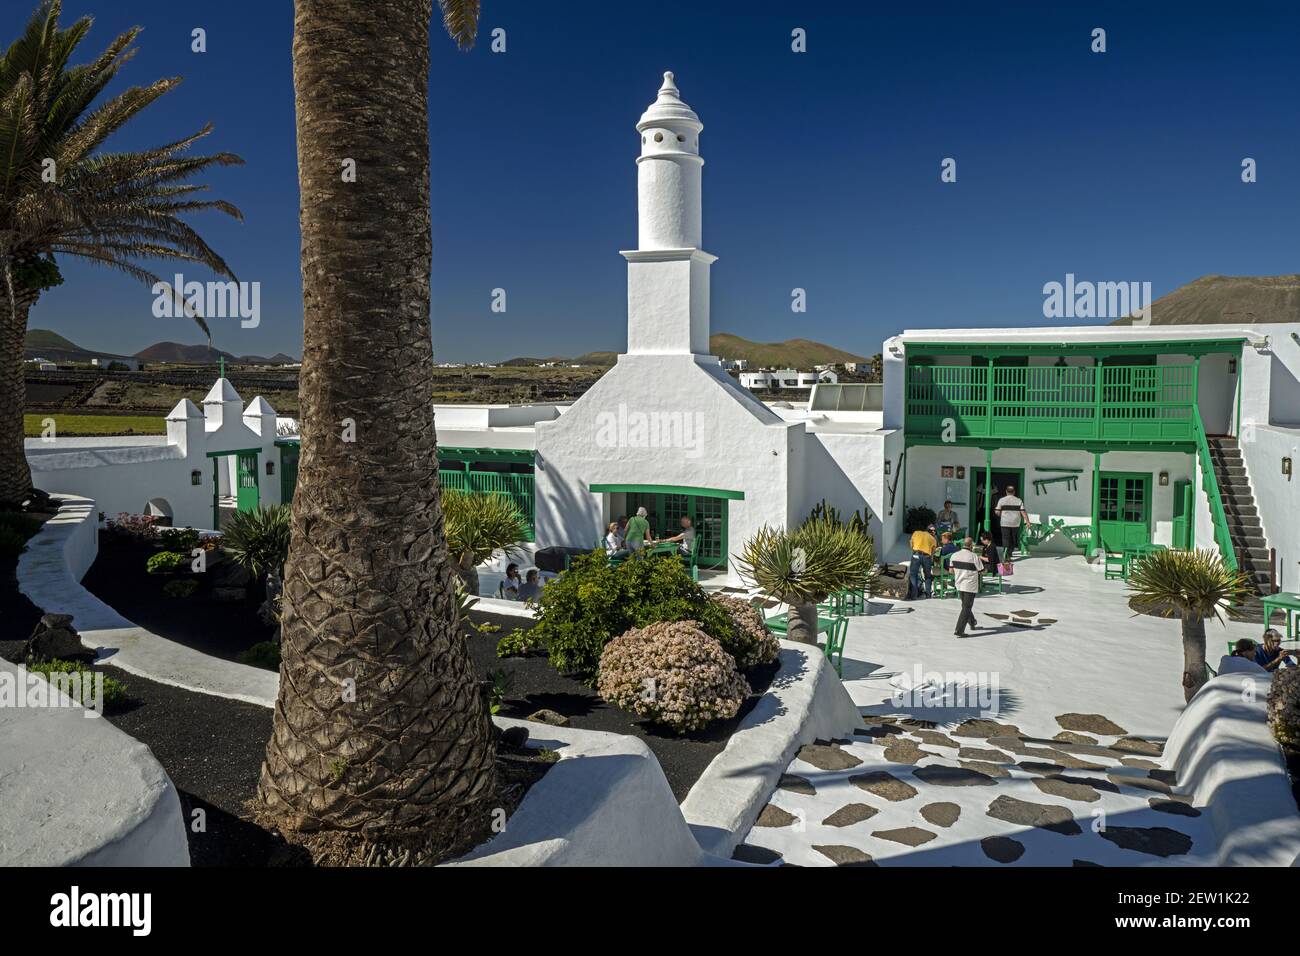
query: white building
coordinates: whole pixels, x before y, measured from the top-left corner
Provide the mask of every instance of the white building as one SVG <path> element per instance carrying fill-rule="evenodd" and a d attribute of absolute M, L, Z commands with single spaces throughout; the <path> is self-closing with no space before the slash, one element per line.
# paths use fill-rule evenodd
<path fill-rule="evenodd" d="M 751 390 L 767 390 L 782 389 L 809 390 L 819 384 L 834 384 L 838 382 L 838 374 L 829 368 L 810 371 L 799 371 L 792 369 L 764 370 L 741 373 L 739 377 L 741 385 Z"/>
<path fill-rule="evenodd" d="M 703 249 L 701 123 L 680 97 L 671 74 L 637 124 L 638 246 L 622 254 L 628 260 L 628 346 L 615 365 L 573 404 L 445 406 L 436 409 L 444 486 L 511 494 L 533 523 L 537 544 L 591 548 L 605 525 L 643 505 L 657 533 L 674 532 L 682 514 L 693 518 L 698 529 L 701 564 L 733 578 L 743 542 L 763 525 L 795 526 L 822 500 L 846 515 L 868 511 L 879 554 L 896 561 L 909 553 L 904 534 L 907 509 L 954 503 L 963 525 L 972 530 L 987 522 L 991 499 L 1012 483 L 1023 498 L 1034 524 L 1061 528 L 1048 541 L 1094 553 L 1148 543 L 1218 549 L 1270 587 L 1300 591 L 1300 493 L 1291 473 L 1300 448 L 1300 325 L 909 330 L 883 343 L 884 384 L 808 381 L 809 402 L 766 405 L 749 391 L 746 375 L 800 376 L 794 370 L 742 374 L 740 386 L 709 353 L 709 276 L 715 257 Z M 164 498 L 177 523 L 211 524 L 213 495 L 220 503 L 233 485 L 234 466 L 219 469 L 216 484 L 201 466 L 209 455 L 227 456 L 244 447 L 274 462 L 274 413 L 257 399 L 243 414 L 228 383 L 217 383 L 202 415 L 183 401 L 169 418 L 167 440 L 89 439 L 44 448 L 28 441 L 38 486 L 100 499 L 102 511 L 141 510 Z M 281 500 L 279 481 L 261 484 L 261 501 Z M 284 466 L 285 497 L 293 491 Z"/>

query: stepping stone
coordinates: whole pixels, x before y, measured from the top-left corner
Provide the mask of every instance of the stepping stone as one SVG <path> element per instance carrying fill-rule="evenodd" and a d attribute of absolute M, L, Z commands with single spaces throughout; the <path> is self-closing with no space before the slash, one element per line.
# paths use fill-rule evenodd
<path fill-rule="evenodd" d="M 1032 761 L 1021 761 L 1016 764 L 1017 767 L 1030 773 L 1042 775 L 1057 775 L 1063 772 L 1065 768 L 1056 764 Z"/>
<path fill-rule="evenodd" d="M 1147 770 L 1160 769 L 1160 765 L 1152 761 L 1146 759 L 1133 757 L 1120 757 L 1120 763 L 1124 766 Z"/>
<path fill-rule="evenodd" d="M 996 780 L 990 775 L 965 767 L 955 767 L 940 765 L 918 767 L 913 773 L 913 777 L 931 785 L 953 787 L 980 786 L 996 786 Z"/>
<path fill-rule="evenodd" d="M 875 808 L 863 803 L 853 803 L 841 807 L 823 820 L 821 824 L 830 826 L 841 827 L 849 826 L 868 819 L 880 812 Z"/>
<path fill-rule="evenodd" d="M 1019 610 L 1014 610 L 1010 613 L 1016 617 L 1029 618 L 1036 617 L 1038 613 L 1036 610 L 1029 610 L 1021 609 Z"/>
<path fill-rule="evenodd" d="M 823 771 L 837 771 L 849 769 L 862 763 L 861 759 L 836 746 L 825 744 L 810 744 L 802 747 L 796 755 L 798 759 Z"/>
<path fill-rule="evenodd" d="M 1053 751 L 1051 759 L 1065 767 L 1070 769 L 1093 770 L 1107 770 L 1107 765 L 1086 761 L 1076 756 L 1058 751 Z"/>
<path fill-rule="evenodd" d="M 912 730 L 911 735 L 917 738 L 923 743 L 931 746 L 956 749 L 960 747 L 960 744 L 947 735 L 941 732 L 929 730 Z"/>
<path fill-rule="evenodd" d="M 1197 817 L 1201 815 L 1201 811 L 1182 801 L 1152 797 L 1148 800 L 1150 807 L 1154 810 L 1175 815 L 1191 817 Z"/>
<path fill-rule="evenodd" d="M 781 828 L 790 826 L 799 821 L 800 817 L 790 813 L 770 802 L 760 813 L 754 824 L 756 827 L 773 828 Z"/>
<path fill-rule="evenodd" d="M 937 834 L 922 828 L 908 826 L 901 828 L 871 832 L 873 837 L 890 841 L 913 847 L 922 845 L 936 838 Z"/>
<path fill-rule="evenodd" d="M 796 774 L 782 774 L 778 783 L 778 789 L 808 796 L 816 795 L 816 787 L 806 778 Z"/>
<path fill-rule="evenodd" d="M 951 736 L 960 737 L 989 738 L 994 737 L 1011 737 L 1018 738 L 1021 734 L 1019 728 L 1013 725 L 999 723 L 993 720 L 982 718 L 971 718 L 964 721 L 951 731 Z"/>
<path fill-rule="evenodd" d="M 1162 782 L 1172 787 L 1176 785 L 1176 775 L 1175 771 L 1158 768 L 1149 770 L 1149 776 L 1154 780 Z"/>
<path fill-rule="evenodd" d="M 1147 756 L 1161 756 L 1163 752 L 1163 745 L 1155 741 L 1146 740 L 1138 737 L 1126 736 L 1110 746 L 1112 750 Z"/>
<path fill-rule="evenodd" d="M 1019 825 L 1036 827 L 1067 835 L 1076 835 L 1082 832 L 1071 811 L 1064 806 L 1039 804 L 1006 796 L 999 796 L 989 806 L 986 812 L 990 817 Z"/>
<path fill-rule="evenodd" d="M 1019 859 L 1024 853 L 1024 846 L 1019 842 L 1008 837 L 995 836 L 981 839 L 980 845 L 985 855 L 999 863 L 1012 863 Z"/>
<path fill-rule="evenodd" d="M 961 767 L 975 772 L 985 774 L 991 777 L 1006 778 L 1011 777 L 1009 772 L 1003 765 L 980 761 L 966 760 L 961 760 L 959 763 Z"/>
<path fill-rule="evenodd" d="M 1127 775 L 1116 773 L 1111 773 L 1106 776 L 1111 782 L 1121 786 L 1128 786 L 1137 789 L 1151 791 L 1165 795 L 1172 794 L 1172 788 L 1161 780 L 1153 779 L 1147 776 Z"/>
<path fill-rule="evenodd" d="M 1051 776 L 1033 779 L 1034 785 L 1042 792 L 1049 795 L 1082 802 L 1095 802 L 1100 799 L 1100 794 L 1092 787 L 1085 784 L 1070 782 L 1060 777 Z"/>
<path fill-rule="evenodd" d="M 984 614 L 984 616 L 998 620 L 1002 620 L 1004 621 L 1008 619 L 1008 615 L 1005 614 L 988 612 Z"/>
<path fill-rule="evenodd" d="M 854 732 L 856 737 L 867 737 L 875 740 L 888 737 L 901 735 L 904 731 L 895 725 L 883 722 L 870 724 Z"/>
<path fill-rule="evenodd" d="M 962 746 L 959 750 L 958 757 L 967 760 L 1000 763 L 1006 762 L 1010 759 L 1007 754 L 999 750 L 973 747 Z"/>
<path fill-rule="evenodd" d="M 875 771 L 851 776 L 849 782 L 861 789 L 893 802 L 901 802 L 915 797 L 918 792 L 916 788 L 884 771 Z"/>
<path fill-rule="evenodd" d="M 914 765 L 924 758 L 939 755 L 931 751 L 921 749 L 915 742 L 904 738 L 897 738 L 887 745 L 883 755 L 885 760 L 898 764 Z"/>
<path fill-rule="evenodd" d="M 1113 793 L 1120 793 L 1120 788 L 1108 780 L 1090 776 L 1077 776 L 1066 774 L 1053 775 L 1058 779 L 1068 783 L 1088 786 L 1098 790 Z"/>
<path fill-rule="evenodd" d="M 1109 826 L 1099 832 L 1101 837 L 1125 849 L 1162 857 L 1186 854 L 1192 846 L 1191 838 L 1179 831 L 1164 827 L 1125 827 Z"/>
<path fill-rule="evenodd" d="M 961 809 L 959 804 L 948 802 L 940 802 L 927 805 L 920 810 L 922 817 L 929 823 L 946 828 L 951 826 L 960 817 Z"/>
<path fill-rule="evenodd" d="M 1127 734 L 1126 730 L 1112 721 L 1100 714 L 1090 714 L 1069 713 L 1060 715 L 1055 718 L 1059 726 L 1068 731 L 1076 731 L 1104 736 L 1115 736 Z M 1095 743 L 1091 738 L 1079 742 Z"/>
<path fill-rule="evenodd" d="M 1037 622 L 1041 625 L 1049 625 L 1057 623 L 1058 619 L 1044 618 L 1040 617 Z"/>
<path fill-rule="evenodd" d="M 844 845 L 813 845 L 812 848 L 836 864 L 836 866 L 848 867 L 877 866 L 871 856 L 858 848 Z"/>
<path fill-rule="evenodd" d="M 763 847 L 747 844 L 740 844 L 733 852 L 732 859 L 743 862 L 759 864 L 768 864 L 776 862 L 782 859 L 782 853 Z"/>
<path fill-rule="evenodd" d="M 1092 737 L 1070 731 L 1063 731 L 1052 738 L 1054 742 L 1073 744 L 1087 746 L 1095 746 L 1100 749 L 1098 742 Z M 1058 721 L 1062 718 L 1057 717 Z"/>

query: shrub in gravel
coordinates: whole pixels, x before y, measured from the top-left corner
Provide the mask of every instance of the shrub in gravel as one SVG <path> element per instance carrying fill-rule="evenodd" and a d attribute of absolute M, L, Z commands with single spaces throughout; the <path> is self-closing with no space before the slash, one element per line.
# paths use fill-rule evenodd
<path fill-rule="evenodd" d="M 171 573 L 180 570 L 188 564 L 188 556 L 179 552 L 167 551 L 162 551 L 150 556 L 146 562 L 146 569 L 149 574 Z"/>
<path fill-rule="evenodd" d="M 163 592 L 167 597 L 174 598 L 183 598 L 190 597 L 198 587 L 198 582 L 192 578 L 183 578 L 167 582 L 163 588 Z"/>
<path fill-rule="evenodd" d="M 632 629 L 659 622 L 693 620 L 697 626 L 726 646 L 734 639 L 734 625 L 724 608 L 712 602 L 676 557 L 647 556 L 632 558 L 612 567 L 602 552 L 575 559 L 568 570 L 546 585 L 539 603 L 538 622 L 526 639 L 531 646 L 545 646 L 552 665 L 562 673 L 591 683 L 596 675 L 604 646 L 614 637 Z"/>
<path fill-rule="evenodd" d="M 188 554 L 199 545 L 199 533 L 197 529 L 189 528 L 166 528 L 159 531 L 158 537 L 159 541 L 165 550 Z"/>
<path fill-rule="evenodd" d="M 721 644 L 702 630 L 695 620 L 656 623 L 633 629 L 609 642 L 601 654 L 597 690 L 606 701 L 634 714 L 682 732 L 700 729 L 717 720 L 734 717 L 751 688 Z"/>
<path fill-rule="evenodd" d="M 1284 746 L 1293 749 L 1300 749 L 1300 668 L 1288 667 L 1276 671 L 1273 677 L 1267 703 L 1267 718 L 1274 737 Z"/>
<path fill-rule="evenodd" d="M 263 641 L 253 645 L 238 655 L 239 662 L 248 665 L 265 669 L 278 671 L 281 663 L 281 649 L 279 644 L 273 641 Z"/>
<path fill-rule="evenodd" d="M 777 659 L 780 649 L 778 638 L 768 629 L 761 612 L 743 600 L 722 594 L 716 594 L 711 597 L 711 601 L 723 608 L 732 622 L 734 635 L 730 641 L 722 641 L 724 648 L 733 656 L 739 669 L 743 671 L 759 665 L 773 662 Z"/>
<path fill-rule="evenodd" d="M 24 664 L 28 671 L 51 681 L 51 675 L 81 675 L 82 680 L 74 684 L 56 676 L 52 683 L 84 706 L 90 706 L 94 701 L 95 691 L 93 677 L 98 674 L 103 677 L 103 705 L 107 707 L 119 705 L 130 701 L 127 685 L 80 662 L 57 659 L 43 662 L 32 661 Z"/>
<path fill-rule="evenodd" d="M 156 516 L 139 514 L 119 513 L 116 518 L 106 522 L 106 531 L 110 541 L 117 543 L 156 543 L 159 529 L 156 523 Z"/>

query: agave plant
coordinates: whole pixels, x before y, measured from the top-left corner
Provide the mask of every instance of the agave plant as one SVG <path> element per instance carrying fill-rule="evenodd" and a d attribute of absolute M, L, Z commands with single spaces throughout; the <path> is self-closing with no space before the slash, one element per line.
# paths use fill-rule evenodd
<path fill-rule="evenodd" d="M 816 644 L 817 618 L 816 604 L 833 593 L 843 590 L 864 590 L 869 594 L 874 588 L 878 573 L 872 539 L 859 531 L 829 520 L 813 519 L 792 531 L 765 526 L 746 542 L 738 563 L 741 576 L 750 585 L 789 605 L 787 616 L 787 638 Z"/>
<path fill-rule="evenodd" d="M 1185 700 L 1189 700 L 1206 681 L 1206 642 L 1205 621 L 1211 617 L 1223 623 L 1223 613 L 1251 593 L 1249 579 L 1245 574 L 1228 568 L 1217 553 L 1206 550 L 1186 551 L 1167 550 L 1151 552 L 1136 562 L 1130 572 L 1127 588 L 1134 594 L 1129 603 L 1136 611 L 1180 618 L 1184 659 L 1183 684 Z"/>
<path fill-rule="evenodd" d="M 228 522 L 223 532 L 223 549 L 235 563 L 246 569 L 250 574 L 259 579 L 272 572 L 279 574 L 287 558 L 290 533 L 290 505 L 282 505 L 246 512 L 238 512 Z"/>
<path fill-rule="evenodd" d="M 443 492 L 442 500 L 449 551 L 469 594 L 477 596 L 479 592 L 479 578 L 477 566 L 500 549 L 508 556 L 518 553 L 518 546 L 527 534 L 525 520 L 511 499 L 505 495 L 489 493 L 471 493 L 448 489 Z"/>

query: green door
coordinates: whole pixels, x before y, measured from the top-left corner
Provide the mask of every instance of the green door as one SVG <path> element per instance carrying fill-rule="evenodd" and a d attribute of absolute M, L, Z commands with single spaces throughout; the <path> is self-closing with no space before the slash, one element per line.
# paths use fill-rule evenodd
<path fill-rule="evenodd" d="M 237 507 L 240 512 L 248 512 L 257 510 L 259 503 L 258 470 L 258 451 L 241 452 L 236 455 L 237 461 L 236 477 L 237 481 L 237 490 L 236 495 Z"/>
<path fill-rule="evenodd" d="M 292 502 L 296 486 L 300 446 L 296 443 L 280 445 L 280 464 L 281 502 L 288 505 Z"/>
<path fill-rule="evenodd" d="M 1192 539 L 1194 528 L 1193 492 L 1191 482 L 1187 480 L 1181 480 L 1174 483 L 1173 502 L 1174 510 L 1172 526 L 1172 544 L 1175 549 L 1190 550 L 1192 546 Z"/>
<path fill-rule="evenodd" d="M 1100 476 L 1099 501 L 1099 528 L 1103 544 L 1107 551 L 1116 552 L 1150 543 L 1150 488 L 1151 478 L 1150 474 L 1102 472 Z"/>
<path fill-rule="evenodd" d="M 697 563 L 702 567 L 725 567 L 727 559 L 727 499 L 692 495 L 627 492 L 625 506 L 630 517 L 640 507 L 646 507 L 652 531 L 657 538 L 672 537 L 680 532 L 680 517 L 690 517 L 696 532 Z"/>

